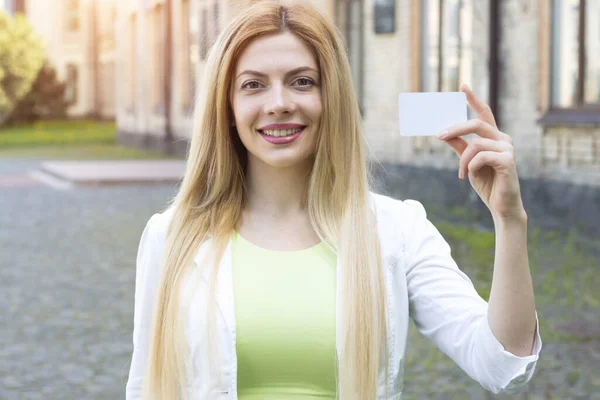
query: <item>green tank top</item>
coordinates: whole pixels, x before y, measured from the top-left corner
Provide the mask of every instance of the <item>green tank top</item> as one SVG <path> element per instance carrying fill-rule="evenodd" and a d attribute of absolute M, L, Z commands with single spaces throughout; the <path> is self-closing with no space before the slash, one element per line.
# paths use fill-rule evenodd
<path fill-rule="evenodd" d="M 238 362 L 238 374 L 237 387 L 239 400 L 335 399 L 337 369 L 336 364 L 335 332 L 336 254 L 323 242 L 307 249 L 296 251 L 272 251 L 253 245 L 233 230 L 232 235 L 232 259 L 235 315 L 236 319 L 236 350 Z"/>

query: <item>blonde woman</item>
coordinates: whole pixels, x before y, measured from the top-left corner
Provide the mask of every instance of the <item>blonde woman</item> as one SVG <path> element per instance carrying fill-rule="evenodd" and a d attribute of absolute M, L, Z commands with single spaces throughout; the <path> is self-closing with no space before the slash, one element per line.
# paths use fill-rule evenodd
<path fill-rule="evenodd" d="M 479 297 L 468 277 L 455 265 L 448 245 L 428 219 L 422 204 L 413 200 L 400 201 L 371 192 L 361 120 L 342 38 L 332 23 L 310 6 L 261 1 L 249 6 L 229 24 L 210 51 L 197 100 L 186 172 L 178 193 L 166 211 L 151 217 L 141 237 L 137 260 L 132 362 L 127 385 L 127 399 L 401 399 L 405 350 L 409 317 L 413 318 L 418 328 L 469 375 L 492 393 L 520 389 L 531 379 L 541 348 L 526 246 L 526 214 L 522 206 L 510 137 L 496 129 L 492 113 L 464 86 L 470 103 L 479 113 L 479 118 L 450 129 L 444 139 L 460 156 L 460 177 L 467 177 L 492 212 L 496 225 L 497 243 L 493 282 L 489 304 Z M 475 131 L 479 137 L 468 145 L 460 136 Z"/>

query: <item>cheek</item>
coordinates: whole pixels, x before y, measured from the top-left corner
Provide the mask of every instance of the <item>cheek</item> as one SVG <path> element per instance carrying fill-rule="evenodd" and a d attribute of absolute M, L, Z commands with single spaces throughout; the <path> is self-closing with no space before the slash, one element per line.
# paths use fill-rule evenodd
<path fill-rule="evenodd" d="M 321 121 L 320 120 L 322 113 L 322 104 L 320 96 L 319 97 L 315 97 L 311 103 L 307 105 L 307 110 L 310 114 L 311 119 L 315 122 Z"/>
<path fill-rule="evenodd" d="M 245 128 L 249 125 L 254 124 L 259 112 L 260 108 L 255 105 L 252 101 L 238 100 L 233 103 L 233 110 L 235 117 L 237 123 Z"/>

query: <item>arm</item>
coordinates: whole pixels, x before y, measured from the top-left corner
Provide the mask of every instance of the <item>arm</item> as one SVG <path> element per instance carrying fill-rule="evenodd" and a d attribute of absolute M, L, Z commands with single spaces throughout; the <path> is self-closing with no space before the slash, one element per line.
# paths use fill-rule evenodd
<path fill-rule="evenodd" d="M 479 296 L 467 275 L 460 270 L 451 256 L 451 249 L 438 231 L 426 217 L 425 208 L 418 202 L 408 199 L 404 204 L 405 220 L 408 227 L 406 234 L 408 241 L 406 252 L 406 272 L 411 316 L 420 332 L 434 343 L 444 353 L 456 362 L 459 367 L 486 389 L 494 393 L 519 391 L 532 378 L 542 344 L 538 331 L 532 355 L 521 357 L 507 351 L 492 332 L 488 318 L 489 310 L 488 303 Z M 537 325 L 537 313 L 534 319 Z"/>
<path fill-rule="evenodd" d="M 532 354 L 536 330 L 536 318 L 533 286 L 529 266 L 527 243 L 527 218 L 525 215 L 521 220 L 503 220 L 499 219 L 495 221 L 496 233 L 496 244 L 495 261 L 492 284 L 489 301 L 488 317 L 491 330 L 507 351 L 518 356 L 527 356 Z"/>

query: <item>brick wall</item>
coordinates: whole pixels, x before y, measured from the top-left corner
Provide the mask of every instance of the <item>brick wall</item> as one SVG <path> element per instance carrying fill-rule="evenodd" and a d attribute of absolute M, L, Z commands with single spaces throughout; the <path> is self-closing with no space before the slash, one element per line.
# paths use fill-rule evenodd
<path fill-rule="evenodd" d="M 544 178 L 600 186 L 600 128 L 563 126 L 543 129 L 537 121 L 543 116 L 548 105 L 549 85 L 549 3 L 542 1 L 505 0 L 501 4 L 501 26 L 499 104 L 498 116 L 503 131 L 514 139 L 519 174 L 524 178 Z M 398 93 L 419 90 L 420 56 L 419 36 L 420 32 L 420 0 L 396 0 L 396 28 L 393 34 L 374 34 L 374 0 L 363 0 L 363 33 L 364 37 L 363 82 L 364 128 L 371 156 L 379 162 L 447 170 L 454 174 L 458 168 L 458 159 L 450 147 L 434 138 L 409 138 L 400 136 L 398 126 Z M 470 76 L 465 80 L 480 97 L 489 101 L 489 17 L 491 0 L 472 0 L 473 8 L 471 26 L 472 31 Z M 125 110 L 126 106 L 122 101 L 118 101 L 119 128 L 132 133 L 161 135 L 164 128 L 164 118 L 151 112 L 147 101 L 149 88 L 148 69 L 139 68 L 135 115 Z M 189 137 L 191 129 L 190 109 L 181 107 L 179 91 L 187 81 L 182 76 L 181 59 L 175 58 L 171 78 L 173 83 L 172 124 L 176 137 Z M 140 26 L 136 29 L 138 65 L 148 65 L 142 50 L 147 44 L 147 28 L 140 13 Z M 220 25 L 224 26 L 237 12 L 243 2 L 223 2 Z M 177 30 L 181 18 L 180 1 L 173 1 L 174 40 L 180 41 L 183 33 Z M 311 0 L 318 8 L 333 17 L 335 0 Z M 117 80 L 125 76 L 124 71 L 116 71 Z M 129 56 L 122 48 L 117 57 Z M 176 54 L 182 43 L 174 43 Z M 127 63 L 119 62 L 120 68 L 126 67 Z M 124 98 L 124 88 L 117 92 Z M 199 74 L 204 66 L 200 63 Z M 127 11 L 123 18 L 129 18 Z"/>
<path fill-rule="evenodd" d="M 541 129 L 536 122 L 539 117 L 537 108 L 538 92 L 538 86 L 541 82 L 538 72 L 538 25 L 539 19 L 538 2 L 510 0 L 502 3 L 501 9 L 502 17 L 501 31 L 502 43 L 500 50 L 501 63 L 500 68 L 499 112 L 502 130 L 513 138 L 517 167 L 521 176 L 526 177 L 537 177 L 540 173 L 540 151 Z"/>
<path fill-rule="evenodd" d="M 410 49 L 410 0 L 397 0 L 396 5 L 396 33 L 384 34 L 375 34 L 373 16 L 374 0 L 366 0 L 365 5 L 365 39 L 364 84 L 365 108 L 364 125 L 367 138 L 373 154 L 379 161 L 402 162 L 408 158 L 407 148 L 407 141 L 400 137 L 398 131 L 398 92 L 403 91 L 408 91 L 410 86 L 409 71 L 411 58 Z"/>

